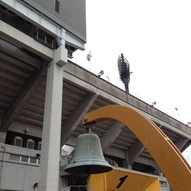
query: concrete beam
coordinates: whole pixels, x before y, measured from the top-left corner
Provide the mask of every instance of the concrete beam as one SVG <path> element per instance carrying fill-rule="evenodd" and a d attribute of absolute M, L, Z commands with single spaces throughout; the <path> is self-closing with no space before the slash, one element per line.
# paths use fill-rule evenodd
<path fill-rule="evenodd" d="M 105 152 L 107 149 L 115 140 L 121 132 L 124 125 L 121 123 L 117 121 L 115 121 L 113 125 L 110 126 L 109 130 L 107 130 L 107 132 L 102 136 L 100 140 L 103 152 Z"/>
<path fill-rule="evenodd" d="M 30 136 L 41 138 L 42 138 L 42 128 L 40 127 L 28 125 L 15 121 L 10 125 L 9 130 L 12 131 L 23 134 L 24 133 Z"/>
<path fill-rule="evenodd" d="M 76 138 L 70 136 L 65 143 L 67 145 L 69 145 L 75 147 L 76 145 Z"/>
<path fill-rule="evenodd" d="M 136 160 L 139 156 L 140 154 L 144 149 L 145 148 L 143 144 L 138 140 L 136 140 L 136 142 L 129 148 L 128 153 L 129 161 L 129 165 L 132 165 Z"/>
<path fill-rule="evenodd" d="M 74 131 L 81 121 L 83 116 L 87 113 L 90 108 L 95 101 L 98 96 L 98 94 L 88 94 L 80 103 L 76 108 L 74 112 L 69 116 L 67 120 L 63 122 L 62 126 L 61 139 L 61 147 L 65 144 L 66 140 L 70 137 L 71 133 Z"/>
<path fill-rule="evenodd" d="M 137 98 L 132 95 L 128 94 L 122 90 L 117 87 L 113 86 L 111 86 L 108 82 L 101 79 L 98 80 L 96 76 L 90 73 L 86 72 L 81 68 L 77 66 L 74 64 L 67 64 L 64 68 L 64 73 L 66 73 L 67 74 L 63 77 L 81 86 L 85 87 L 90 90 L 96 88 L 100 90 L 100 96 L 102 96 L 111 102 L 111 104 L 113 103 L 125 106 L 127 106 L 137 111 L 142 113 L 157 124 L 160 124 L 168 129 L 169 129 L 182 136 L 186 137 L 191 135 L 191 128 L 188 127 L 184 124 L 178 121 L 166 114 L 156 108 L 151 107 L 150 105 Z"/>
<path fill-rule="evenodd" d="M 5 58 L 4 59 L 14 63 L 15 62 L 15 58 L 17 58 L 17 64 L 22 65 L 24 64 L 21 62 L 25 62 L 29 65 L 33 67 L 40 68 L 41 66 L 41 60 L 36 58 L 33 56 L 26 53 L 26 51 L 23 51 L 23 49 L 17 46 L 7 42 L 5 40 L 1 39 L 0 40 L 0 50 L 6 53 L 7 54 L 2 54 L 1 52 L 1 58 Z M 21 59 L 22 57 L 22 61 L 18 61 Z M 9 54 L 10 56 L 6 55 Z"/>
<path fill-rule="evenodd" d="M 33 93 L 35 92 L 39 85 L 40 84 L 45 80 L 45 76 L 43 74 L 45 70 L 44 64 L 43 64 L 41 69 L 39 69 L 33 73 L 33 75 L 27 83 L 20 94 L 17 97 L 14 102 L 11 106 L 9 110 L 6 111 L 3 116 L 1 121 L 0 128 L 1 131 L 5 132 L 13 122 L 24 106 L 28 101 Z"/>
<path fill-rule="evenodd" d="M 21 47 L 25 48 L 30 51 L 39 56 L 49 61 L 53 59 L 54 51 L 42 44 L 38 42 L 29 36 L 16 29 L 2 21 L 0 21 L 0 36 L 4 38 L 8 41 Z"/>
<path fill-rule="evenodd" d="M 145 158 L 141 156 L 139 156 L 136 160 L 136 162 L 141 163 L 145 165 L 151 166 L 156 170 L 160 169 L 159 168 L 155 161 L 151 159 Z"/>
<path fill-rule="evenodd" d="M 124 159 L 126 158 L 125 151 L 121 150 L 111 147 L 109 147 L 105 152 L 104 154 L 108 154 L 107 155 L 119 158 Z"/>
<path fill-rule="evenodd" d="M 177 148 L 181 151 L 182 151 L 182 150 L 189 140 L 188 138 L 183 137 L 179 139 L 175 144 Z"/>

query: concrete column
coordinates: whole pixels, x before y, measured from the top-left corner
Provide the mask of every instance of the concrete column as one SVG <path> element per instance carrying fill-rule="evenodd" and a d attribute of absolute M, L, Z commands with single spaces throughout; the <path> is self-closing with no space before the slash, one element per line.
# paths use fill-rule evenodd
<path fill-rule="evenodd" d="M 62 44 L 55 52 L 54 59 L 49 65 L 47 73 L 46 96 L 45 100 L 44 121 L 43 125 L 42 144 L 42 148 L 40 160 L 39 177 L 38 187 L 38 191 L 59 191 L 59 171 L 60 149 L 61 125 L 62 98 L 63 80 L 63 72 L 62 63 L 67 63 L 67 51 Z"/>
<path fill-rule="evenodd" d="M 125 158 L 122 162 L 122 167 L 124 168 L 131 169 L 131 166 L 129 164 L 129 154 L 127 150 L 123 151 L 125 152 Z"/>
<path fill-rule="evenodd" d="M 5 143 L 6 136 L 6 132 L 0 132 L 0 143 Z"/>

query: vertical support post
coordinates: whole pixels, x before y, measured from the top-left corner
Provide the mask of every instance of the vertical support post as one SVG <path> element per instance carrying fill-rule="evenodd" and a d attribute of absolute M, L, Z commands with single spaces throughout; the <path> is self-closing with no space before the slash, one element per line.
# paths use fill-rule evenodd
<path fill-rule="evenodd" d="M 0 143 L 5 143 L 6 136 L 6 132 L 0 132 Z"/>
<path fill-rule="evenodd" d="M 42 148 L 40 161 L 39 176 L 38 191 L 59 191 L 59 171 L 60 149 L 61 125 L 62 105 L 62 101 L 63 79 L 63 71 L 62 67 L 67 61 L 67 51 L 64 45 L 62 45 L 54 52 L 54 59 L 49 65 L 47 73 L 46 94 L 45 102 L 44 115 L 43 129 L 42 142 Z"/>

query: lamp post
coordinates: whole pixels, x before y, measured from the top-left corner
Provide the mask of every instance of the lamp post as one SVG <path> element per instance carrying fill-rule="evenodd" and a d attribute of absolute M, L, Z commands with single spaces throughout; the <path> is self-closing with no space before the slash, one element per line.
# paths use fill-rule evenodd
<path fill-rule="evenodd" d="M 178 107 L 175 107 L 175 109 L 177 112 L 179 120 L 180 122 L 180 117 Z"/>
<path fill-rule="evenodd" d="M 91 73 L 91 60 L 92 54 L 91 56 L 91 51 L 88 51 L 90 52 L 86 55 L 88 56 L 86 57 L 89 63 L 89 68 Z"/>

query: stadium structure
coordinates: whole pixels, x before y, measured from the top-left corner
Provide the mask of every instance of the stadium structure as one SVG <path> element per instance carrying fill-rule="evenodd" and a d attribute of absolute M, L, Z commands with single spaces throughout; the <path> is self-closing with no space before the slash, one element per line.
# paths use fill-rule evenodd
<path fill-rule="evenodd" d="M 87 190 L 87 177 L 74 174 L 66 173 L 64 169 L 72 160 L 77 137 L 87 131 L 81 122 L 84 115 L 89 112 L 110 105 L 116 105 L 125 106 L 143 114 L 155 124 L 174 144 L 181 153 L 191 144 L 191 129 L 185 124 L 121 89 L 69 60 L 77 49 L 83 50 L 86 42 L 86 21 L 85 0 L 0 0 L 0 121 L 0 191 L 23 191 L 42 190 L 51 191 L 55 190 L 70 191 L 83 191 Z M 131 182 L 122 190 L 142 190 L 149 191 L 149 184 L 158 181 L 155 185 L 156 191 L 171 191 L 171 186 L 161 169 L 147 149 L 132 131 L 128 127 L 116 120 L 106 120 L 93 124 L 92 130 L 100 139 L 102 149 L 105 160 L 114 168 L 113 172 L 118 170 L 122 173 L 119 184 L 114 188 L 107 189 L 121 191 L 122 184 L 132 176 Z M 99 181 L 97 185 L 105 185 L 104 181 Z M 169 153 L 159 153 L 161 158 Z M 96 191 L 95 188 L 88 189 Z M 171 157 L 169 157 L 169 166 Z"/>

